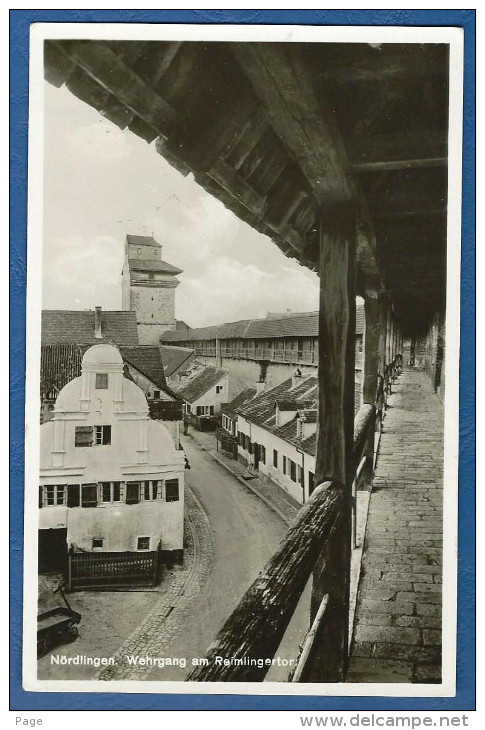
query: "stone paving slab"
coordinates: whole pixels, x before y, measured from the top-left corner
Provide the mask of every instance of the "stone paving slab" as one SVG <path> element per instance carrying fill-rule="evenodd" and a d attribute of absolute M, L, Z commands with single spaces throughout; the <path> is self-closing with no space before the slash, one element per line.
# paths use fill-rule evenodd
<path fill-rule="evenodd" d="M 442 402 L 432 391 L 426 375 L 422 372 L 404 371 L 395 385 L 384 422 L 369 509 L 348 676 L 348 682 L 396 682 L 437 683 L 441 681 L 441 612 L 443 436 L 444 417 Z"/>

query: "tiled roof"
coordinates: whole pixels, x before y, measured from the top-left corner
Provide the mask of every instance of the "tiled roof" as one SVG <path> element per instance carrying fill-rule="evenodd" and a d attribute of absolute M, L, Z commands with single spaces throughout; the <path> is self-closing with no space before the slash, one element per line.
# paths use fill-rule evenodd
<path fill-rule="evenodd" d="M 43 345 L 60 344 L 92 345 L 105 343 L 113 343 L 120 346 L 125 345 L 133 346 L 138 345 L 138 334 L 135 311 L 102 311 L 101 315 L 102 329 L 101 328 L 102 338 L 95 338 L 95 311 L 51 310 L 43 310 L 42 318 L 41 341 Z"/>
<path fill-rule="evenodd" d="M 291 378 L 278 385 L 270 390 L 264 391 L 244 406 L 238 409 L 238 413 L 251 422 L 261 426 L 266 427 L 274 417 L 275 413 L 275 403 L 280 400 L 286 400 L 311 402 L 316 401 L 317 395 L 317 377 L 312 375 L 301 379 L 297 386 L 293 388 Z"/>
<path fill-rule="evenodd" d="M 41 346 L 41 398 L 55 398 L 58 392 L 71 380 L 81 375 L 82 356 L 90 345 L 54 344 Z M 167 394 L 176 397 L 175 393 L 167 386 L 158 347 L 140 346 L 133 347 L 123 346 L 119 348 L 125 364 L 129 364 Z M 133 379 L 125 367 L 123 376 L 129 379 Z"/>
<path fill-rule="evenodd" d="M 304 377 L 294 388 L 292 379 L 289 379 L 272 389 L 262 393 L 246 404 L 238 408 L 236 412 L 247 420 L 269 431 L 278 437 L 302 449 L 309 454 L 315 455 L 316 441 L 312 446 L 312 436 L 304 441 L 297 438 L 297 416 L 282 426 L 277 426 L 275 418 L 275 403 L 285 403 L 292 406 L 291 410 L 297 410 L 298 404 L 304 403 L 305 407 L 316 406 L 318 394 L 318 382 L 315 376 Z"/>
<path fill-rule="evenodd" d="M 221 339 L 243 338 L 246 330 L 251 320 L 242 320 L 240 321 L 198 328 L 190 328 L 163 332 L 161 336 L 161 342 L 174 342 L 215 340 L 216 338 Z"/>
<path fill-rule="evenodd" d="M 304 377 L 294 389 L 292 385 L 292 379 L 288 379 L 271 390 L 265 391 L 246 403 L 237 408 L 237 413 L 250 422 L 261 427 L 287 442 L 299 447 L 307 454 L 316 455 L 317 438 L 316 433 L 303 440 L 297 438 L 297 416 L 282 426 L 276 426 L 275 404 L 283 403 L 292 407 L 288 409 L 293 411 L 295 403 L 301 409 L 300 413 L 305 416 L 306 423 L 317 423 L 318 380 L 316 376 Z M 359 409 L 360 403 L 361 385 L 355 382 L 355 399 L 354 416 Z"/>
<path fill-rule="evenodd" d="M 252 320 L 245 320 L 200 328 L 176 331 L 169 331 L 162 333 L 161 342 L 182 342 L 220 339 L 220 340 L 241 338 L 248 339 L 299 338 L 309 337 L 314 338 L 318 337 L 319 331 L 319 312 L 314 312 L 289 314 L 276 318 L 268 318 Z M 356 334 L 363 334 L 365 322 L 364 306 L 360 304 L 356 306 Z"/>
<path fill-rule="evenodd" d="M 319 329 L 319 316 L 318 312 L 310 312 L 301 314 L 289 315 L 279 318 L 275 318 L 252 320 L 246 332 L 246 337 L 251 339 L 266 338 L 297 337 L 317 337 Z"/>
<path fill-rule="evenodd" d="M 163 273 L 178 274 L 182 272 L 180 269 L 162 260 L 157 261 L 148 259 L 137 259 L 129 258 L 128 262 L 130 270 L 135 271 L 145 271 Z"/>
<path fill-rule="evenodd" d="M 145 346 L 129 347 L 120 347 L 120 351 L 124 361 L 131 365 L 155 385 L 162 389 L 166 389 L 167 385 L 163 367 L 161 355 L 158 347 Z"/>
<path fill-rule="evenodd" d="M 68 344 L 56 344 L 52 345 L 41 345 L 40 385 L 41 398 L 56 398 L 59 391 L 69 382 L 81 374 L 81 366 L 83 353 L 82 349 L 78 345 Z"/>
<path fill-rule="evenodd" d="M 160 351 L 164 370 L 166 377 L 170 377 L 175 372 L 180 369 L 185 362 L 187 364 L 193 358 L 194 350 L 188 348 L 172 346 L 168 346 L 160 345 Z"/>
<path fill-rule="evenodd" d="M 161 244 L 160 244 L 151 236 L 145 236 L 133 235 L 129 234 L 126 236 L 128 244 L 151 246 L 161 248 Z"/>
<path fill-rule="evenodd" d="M 240 408 L 247 402 L 251 400 L 255 396 L 257 391 L 255 387 L 249 387 L 240 392 L 230 403 L 224 404 L 221 408 L 222 413 L 231 417 L 236 415 L 236 409 Z"/>
<path fill-rule="evenodd" d="M 207 391 L 218 383 L 227 373 L 227 371 L 209 366 L 201 372 L 180 388 L 176 390 L 177 394 L 189 403 L 191 403 L 204 395 Z"/>
<path fill-rule="evenodd" d="M 186 322 L 182 320 L 175 320 L 176 330 L 186 330 L 190 329 Z"/>

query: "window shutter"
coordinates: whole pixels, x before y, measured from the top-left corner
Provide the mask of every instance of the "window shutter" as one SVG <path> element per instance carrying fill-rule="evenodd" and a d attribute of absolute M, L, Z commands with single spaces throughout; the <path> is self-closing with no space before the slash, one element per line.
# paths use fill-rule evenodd
<path fill-rule="evenodd" d="M 68 507 L 76 507 L 80 506 L 80 484 L 74 484 L 72 485 L 68 485 L 67 504 Z"/>
<path fill-rule="evenodd" d="M 42 508 L 43 504 L 43 490 L 42 486 L 39 486 L 39 508 Z"/>
<path fill-rule="evenodd" d="M 126 486 L 126 504 L 135 504 L 139 503 L 140 499 L 140 484 L 137 482 L 128 482 Z"/>
<path fill-rule="evenodd" d="M 77 426 L 75 429 L 75 447 L 91 447 L 93 443 L 93 426 Z"/>
<path fill-rule="evenodd" d="M 166 480 L 165 484 L 166 502 L 171 502 L 179 500 L 179 486 L 178 479 L 170 479 Z"/>
<path fill-rule="evenodd" d="M 82 493 L 82 507 L 96 507 L 98 499 L 98 488 L 97 484 L 90 484 L 88 485 L 82 485 L 81 489 Z"/>

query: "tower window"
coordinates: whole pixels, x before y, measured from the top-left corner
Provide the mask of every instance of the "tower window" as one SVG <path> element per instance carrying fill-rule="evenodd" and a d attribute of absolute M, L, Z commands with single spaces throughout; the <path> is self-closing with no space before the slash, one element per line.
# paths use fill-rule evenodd
<path fill-rule="evenodd" d="M 99 550 L 103 548 L 104 541 L 103 538 L 93 538 L 92 543 L 92 549 L 95 550 Z"/>

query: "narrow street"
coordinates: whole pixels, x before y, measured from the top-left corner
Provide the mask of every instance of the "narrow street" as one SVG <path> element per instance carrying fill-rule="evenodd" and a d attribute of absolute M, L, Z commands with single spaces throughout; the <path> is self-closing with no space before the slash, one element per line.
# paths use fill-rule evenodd
<path fill-rule="evenodd" d="M 164 657 L 186 657 L 189 663 L 193 657 L 203 657 L 217 632 L 276 548 L 286 531 L 286 526 L 275 513 L 256 496 L 251 493 L 220 465 L 213 461 L 210 455 L 200 449 L 190 437 L 184 437 L 182 443 L 192 469 L 186 472 L 187 483 L 201 503 L 209 518 L 213 530 L 214 546 L 214 561 L 213 568 L 202 591 L 193 604 L 181 630 L 163 650 Z M 190 669 L 188 663 L 185 669 L 176 667 L 154 668 L 146 678 L 151 680 L 166 679 L 184 679 Z"/>

